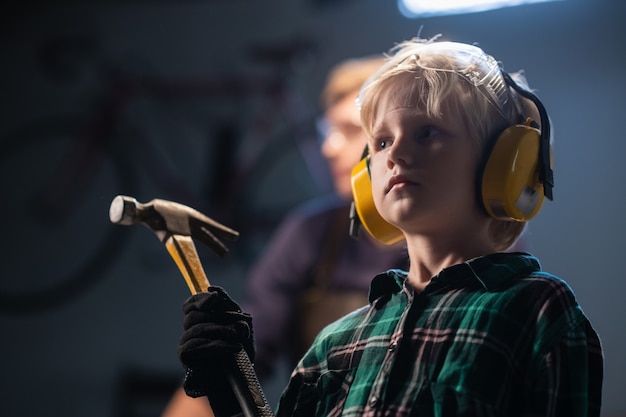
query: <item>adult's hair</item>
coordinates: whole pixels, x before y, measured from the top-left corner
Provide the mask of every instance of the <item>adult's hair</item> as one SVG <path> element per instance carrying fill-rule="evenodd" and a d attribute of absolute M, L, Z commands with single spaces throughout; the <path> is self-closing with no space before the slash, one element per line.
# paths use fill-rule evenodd
<path fill-rule="evenodd" d="M 321 93 L 320 100 L 322 105 L 325 109 L 330 107 L 352 93 L 359 90 L 365 82 L 384 62 L 384 55 L 378 56 L 370 56 L 348 59 L 339 63 L 330 70 L 326 78 L 325 85 Z"/>

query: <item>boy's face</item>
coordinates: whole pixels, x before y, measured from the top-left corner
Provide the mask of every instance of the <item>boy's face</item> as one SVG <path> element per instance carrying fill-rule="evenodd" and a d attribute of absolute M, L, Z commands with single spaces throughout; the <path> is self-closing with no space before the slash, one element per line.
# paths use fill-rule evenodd
<path fill-rule="evenodd" d="M 373 137 L 369 139 L 370 149 L 370 168 L 374 201 L 378 210 L 384 219 L 408 233 L 426 234 L 433 233 L 439 234 L 448 230 L 452 233 L 485 218 L 477 204 L 475 192 L 475 179 L 478 160 L 478 151 L 458 113 L 450 112 L 448 103 L 444 103 L 442 117 L 436 119 L 430 118 L 413 103 L 402 102 L 388 94 L 382 94 L 376 106 L 377 119 L 373 122 Z"/>

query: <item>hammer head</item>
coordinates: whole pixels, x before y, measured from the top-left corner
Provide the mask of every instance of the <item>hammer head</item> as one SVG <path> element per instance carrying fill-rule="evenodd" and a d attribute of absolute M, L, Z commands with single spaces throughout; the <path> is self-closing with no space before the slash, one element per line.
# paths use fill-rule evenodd
<path fill-rule="evenodd" d="M 112 201 L 109 212 L 111 222 L 123 225 L 130 225 L 140 223 L 152 230 L 163 243 L 171 235 L 189 236 L 199 240 L 208 246 L 221 256 L 225 255 L 229 251 L 219 238 L 224 238 L 235 241 L 240 233 L 217 222 L 194 209 L 182 204 L 160 199 L 156 199 L 144 204 L 140 203 L 133 197 L 117 195 Z"/>

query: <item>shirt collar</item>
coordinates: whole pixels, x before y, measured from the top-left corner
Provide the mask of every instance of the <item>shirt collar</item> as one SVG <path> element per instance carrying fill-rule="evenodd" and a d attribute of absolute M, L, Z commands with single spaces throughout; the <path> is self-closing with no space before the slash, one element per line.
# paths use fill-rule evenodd
<path fill-rule="evenodd" d="M 392 269 L 377 275 L 371 281 L 368 299 L 370 303 L 382 296 L 389 296 L 394 293 L 399 292 L 402 288 L 403 284 L 406 280 L 407 276 L 407 272 L 399 269 Z"/>
<path fill-rule="evenodd" d="M 444 273 L 453 268 L 464 269 L 463 275 L 466 275 L 468 268 L 471 275 L 486 291 L 494 291 L 509 283 L 513 280 L 518 278 L 527 276 L 541 269 L 538 259 L 530 254 L 522 252 L 517 252 L 513 253 L 498 253 L 476 258 L 443 270 L 439 275 Z M 461 275 L 455 270 L 455 276 Z"/>
<path fill-rule="evenodd" d="M 444 269 L 432 279 L 431 283 L 426 287 L 425 292 L 430 292 L 441 286 L 457 281 L 472 279 L 487 291 L 494 291 L 518 277 L 526 276 L 541 269 L 538 259 L 530 254 L 522 252 L 496 253 L 472 259 L 460 264 L 454 265 Z M 401 290 L 407 277 L 407 271 L 391 269 L 374 277 L 371 283 L 369 297 L 370 302 L 384 295 L 390 295 Z"/>

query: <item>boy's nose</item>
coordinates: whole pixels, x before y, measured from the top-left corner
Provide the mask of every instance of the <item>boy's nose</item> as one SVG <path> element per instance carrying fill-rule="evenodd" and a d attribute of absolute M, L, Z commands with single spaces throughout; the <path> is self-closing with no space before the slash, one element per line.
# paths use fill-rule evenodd
<path fill-rule="evenodd" d="M 390 164 L 390 167 L 397 164 L 405 166 L 409 165 L 413 162 L 414 158 L 414 147 L 412 146 L 412 142 L 409 138 L 402 136 L 395 138 L 387 154 L 388 164 Z"/>

